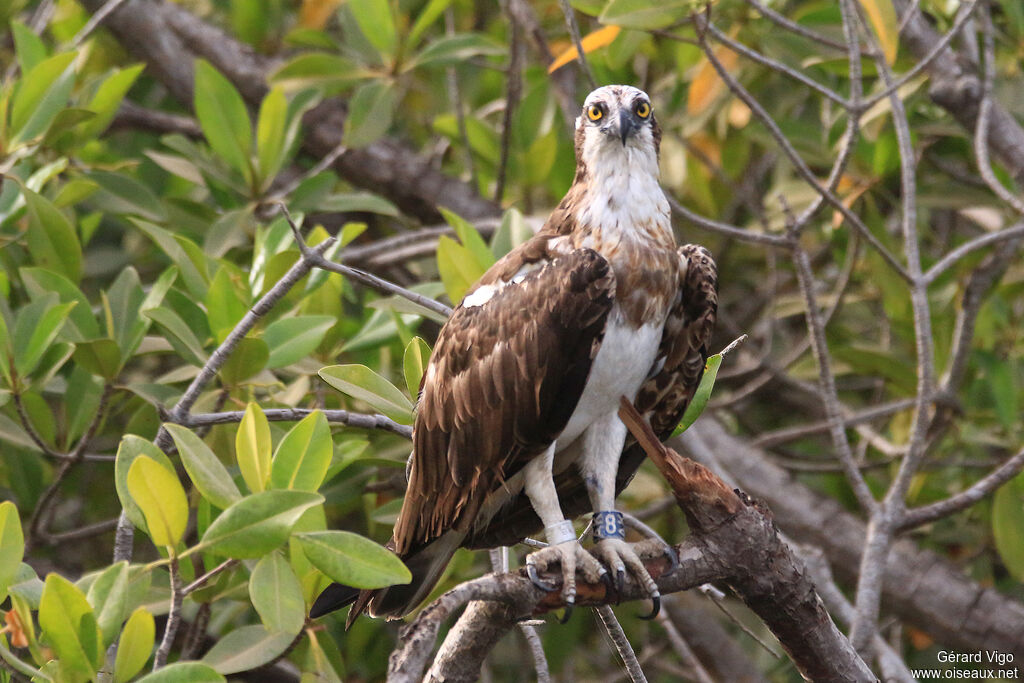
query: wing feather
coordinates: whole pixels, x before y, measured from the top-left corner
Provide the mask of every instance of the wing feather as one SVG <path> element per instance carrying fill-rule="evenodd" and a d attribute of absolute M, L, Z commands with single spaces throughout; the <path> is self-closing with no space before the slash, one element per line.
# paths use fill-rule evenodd
<path fill-rule="evenodd" d="M 414 445 L 409 486 L 395 527 L 394 546 L 400 556 L 409 555 L 451 529 L 468 529 L 487 496 L 544 449 L 560 434 L 580 397 L 614 298 L 614 275 L 606 260 L 588 248 L 561 257 L 539 250 L 533 243 L 527 249 L 514 251 L 492 267 L 496 273 L 520 272 L 523 251 L 533 254 L 539 266 L 514 283 L 503 284 L 483 305 L 457 308 L 441 331 L 425 375 L 413 436 Z M 478 286 L 502 281 L 489 271 Z"/>

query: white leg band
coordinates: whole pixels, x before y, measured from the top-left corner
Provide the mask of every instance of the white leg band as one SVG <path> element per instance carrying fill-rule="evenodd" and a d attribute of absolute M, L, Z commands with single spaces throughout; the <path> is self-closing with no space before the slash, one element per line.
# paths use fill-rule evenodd
<path fill-rule="evenodd" d="M 572 522 L 568 520 L 564 520 L 554 525 L 545 527 L 545 533 L 549 545 L 555 545 L 578 540 Z"/>

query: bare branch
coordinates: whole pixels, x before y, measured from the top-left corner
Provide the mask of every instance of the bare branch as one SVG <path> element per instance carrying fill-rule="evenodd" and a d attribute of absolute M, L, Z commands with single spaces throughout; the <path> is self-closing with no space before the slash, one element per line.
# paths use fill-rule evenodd
<path fill-rule="evenodd" d="M 858 467 L 845 431 L 844 417 L 831 365 L 831 358 L 827 345 L 824 324 L 814 291 L 813 273 L 806 252 L 796 243 L 793 252 L 793 259 L 802 294 L 805 302 L 805 316 L 811 347 L 819 372 L 820 394 L 837 458 L 860 505 L 866 511 L 871 512 L 877 508 L 878 504 L 867 485 Z"/>
<path fill-rule="evenodd" d="M 154 658 L 153 672 L 165 666 L 181 620 L 181 610 L 184 595 L 182 589 L 178 560 L 173 554 L 170 559 L 169 567 L 171 595 L 170 608 L 163 636 Z"/>
<path fill-rule="evenodd" d="M 341 424 L 364 429 L 381 430 L 390 432 L 411 439 L 411 426 L 403 425 L 383 415 L 357 413 L 344 410 L 321 410 L 329 423 Z M 192 428 L 220 424 L 240 423 L 245 411 L 226 411 L 214 413 L 191 414 L 178 418 L 167 420 L 173 423 Z M 314 411 L 310 409 L 282 409 L 271 408 L 263 410 L 268 421 L 281 421 L 285 422 L 300 421 Z"/>
<path fill-rule="evenodd" d="M 609 637 L 624 665 L 629 680 L 635 683 L 646 683 L 646 678 L 637 657 L 611 607 L 607 605 L 601 605 L 594 610 L 599 622 Z"/>
<path fill-rule="evenodd" d="M 576 60 L 589 85 L 591 90 L 596 89 L 598 85 L 587 60 L 585 51 L 583 47 L 579 29 L 574 10 L 568 0 L 559 0 L 560 4 L 570 36 L 577 51 L 577 56 Z"/>
<path fill-rule="evenodd" d="M 1024 470 L 1024 451 L 1023 449 L 1003 463 L 997 468 L 967 489 L 944 500 L 924 506 L 906 510 L 897 529 L 903 531 L 923 525 L 950 515 L 974 505 Z"/>
<path fill-rule="evenodd" d="M 999 198 L 1024 217 L 1024 201 L 1004 187 L 993 171 L 989 155 L 990 133 L 990 125 L 993 105 L 992 98 L 993 80 L 996 67 L 992 22 L 987 7 L 983 6 L 981 10 L 984 58 L 982 68 L 982 90 L 974 136 L 974 148 L 980 174 L 987 185 Z"/>

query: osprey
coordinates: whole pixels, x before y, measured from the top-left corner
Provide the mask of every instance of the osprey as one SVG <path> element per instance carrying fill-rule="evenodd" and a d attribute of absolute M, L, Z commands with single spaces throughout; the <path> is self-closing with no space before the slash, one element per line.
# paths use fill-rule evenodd
<path fill-rule="evenodd" d="M 618 416 L 620 396 L 630 400 L 664 440 L 678 423 L 702 376 L 717 308 L 716 269 L 708 251 L 694 244 L 676 248 L 668 203 L 658 182 L 659 128 L 648 96 L 636 87 L 612 85 L 596 89 L 586 99 L 575 129 L 576 174 L 573 185 L 539 232 L 494 264 L 469 291 L 441 330 L 422 382 L 414 427 L 407 490 L 389 547 L 403 559 L 414 576 L 410 584 L 366 592 L 335 584 L 320 594 L 311 611 L 312 618 L 354 602 L 348 624 L 365 609 L 373 616 L 404 617 L 428 596 L 456 549 L 512 545 L 543 529 L 550 545 L 526 558 L 531 579 L 545 590 L 555 590 L 537 578 L 537 570 L 560 562 L 565 603 L 574 604 L 576 569 L 590 581 L 608 578 L 611 569 L 621 585 L 627 570 L 644 586 L 658 610 L 659 590 L 631 546 L 626 543 L 621 513 L 615 511 L 615 496 L 628 483 L 645 456 Z M 588 509 L 594 513 L 595 555 L 582 549 L 570 520 Z"/>

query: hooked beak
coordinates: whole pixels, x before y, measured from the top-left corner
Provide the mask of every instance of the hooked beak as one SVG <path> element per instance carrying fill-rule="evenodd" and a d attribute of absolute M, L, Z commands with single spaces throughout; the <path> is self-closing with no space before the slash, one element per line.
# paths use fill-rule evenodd
<path fill-rule="evenodd" d="M 617 117 L 615 123 L 609 125 L 607 133 L 617 136 L 621 141 L 624 148 L 628 138 L 638 131 L 640 126 L 640 120 L 630 111 L 621 111 Z"/>

